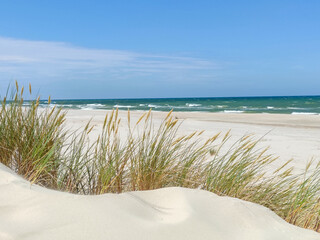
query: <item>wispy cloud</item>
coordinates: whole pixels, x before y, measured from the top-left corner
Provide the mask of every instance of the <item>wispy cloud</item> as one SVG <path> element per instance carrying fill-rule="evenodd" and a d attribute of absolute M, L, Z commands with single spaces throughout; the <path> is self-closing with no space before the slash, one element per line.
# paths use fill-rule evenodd
<path fill-rule="evenodd" d="M 189 57 L 166 56 L 160 55 L 144 54 L 135 52 L 100 49 L 93 49 L 77 47 L 66 43 L 56 42 L 34 41 L 22 40 L 0 37 L 0 69 L 4 66 L 9 66 L 16 70 L 23 70 L 27 67 L 37 71 L 40 66 L 45 68 L 49 71 L 51 69 L 55 71 L 60 70 L 62 74 L 64 70 L 83 70 L 95 72 L 99 70 L 101 71 L 110 70 L 140 72 L 150 72 L 169 71 L 185 69 L 200 69 L 217 68 L 216 64 L 206 60 Z"/>
<path fill-rule="evenodd" d="M 66 43 L 61 42 L 39 41 L 33 41 L 0 37 L 0 84 L 13 79 L 17 79 L 21 81 L 30 81 L 42 86 L 44 83 L 52 85 L 52 82 L 66 81 L 70 83 L 77 80 L 82 81 L 105 81 L 106 85 L 109 81 L 120 80 L 122 85 L 127 81 L 138 81 L 142 84 L 143 81 L 157 81 L 158 83 L 162 81 L 188 81 L 188 79 L 194 79 L 202 74 L 212 75 L 215 69 L 219 67 L 217 63 L 204 59 L 191 57 L 140 53 L 138 52 L 103 49 L 95 49 L 79 47 Z M 196 81 L 201 81 L 201 77 L 198 77 Z"/>

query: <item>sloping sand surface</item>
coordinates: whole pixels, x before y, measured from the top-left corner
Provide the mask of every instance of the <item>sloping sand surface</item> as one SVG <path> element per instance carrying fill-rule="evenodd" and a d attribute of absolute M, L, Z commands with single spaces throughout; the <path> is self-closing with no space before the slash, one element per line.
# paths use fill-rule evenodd
<path fill-rule="evenodd" d="M 320 240 L 320 234 L 312 231 L 299 228 L 287 223 L 268 209 L 259 205 L 228 197 L 220 197 L 212 193 L 204 191 L 179 188 L 169 188 L 151 191 L 116 194 L 108 194 L 97 196 L 81 196 L 49 190 L 29 183 L 4 166 L 0 164 L 0 240 L 18 239 L 29 240 L 86 240 L 90 239 L 95 240 L 105 239 L 112 240 L 126 240 L 130 239 L 143 240 L 186 240 L 190 239 L 197 240 L 293 240 Z"/>

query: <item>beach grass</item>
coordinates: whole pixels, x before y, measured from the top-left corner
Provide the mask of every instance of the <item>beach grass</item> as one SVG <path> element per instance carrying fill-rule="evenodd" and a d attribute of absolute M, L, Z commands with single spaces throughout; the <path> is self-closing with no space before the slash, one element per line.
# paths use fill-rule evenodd
<path fill-rule="evenodd" d="M 229 196 L 253 202 L 268 207 L 288 222 L 304 228 L 320 231 L 320 164 L 310 162 L 303 173 L 295 175 L 289 161 L 271 174 L 269 166 L 278 158 L 269 154 L 267 150 L 258 148 L 258 141 L 252 136 L 244 136 L 226 150 L 222 150 L 230 140 L 230 133 L 215 135 L 204 141 L 201 136 L 203 132 L 197 132 L 187 135 L 178 134 L 180 123 L 170 111 L 157 128 L 152 122 L 152 111 L 145 112 L 137 122 L 131 122 L 129 110 L 127 118 L 127 136 L 121 139 L 119 130 L 121 121 L 117 108 L 106 115 L 99 137 L 93 142 L 89 142 L 89 135 L 93 128 L 89 122 L 81 132 L 70 132 L 64 125 L 66 112 L 61 109 L 51 108 L 39 108 L 39 98 L 24 105 L 24 89 L 17 85 L 11 95 L 7 94 L 1 102 L 0 119 L 0 162 L 7 166 L 31 182 L 49 188 L 79 194 L 88 194 L 119 193 L 127 191 L 149 190 L 167 187 L 180 187 L 204 189 L 222 196 Z"/>

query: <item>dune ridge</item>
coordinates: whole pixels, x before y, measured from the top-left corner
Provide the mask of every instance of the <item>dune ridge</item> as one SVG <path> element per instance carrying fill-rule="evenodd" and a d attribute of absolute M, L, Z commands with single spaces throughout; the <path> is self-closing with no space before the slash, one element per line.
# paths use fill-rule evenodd
<path fill-rule="evenodd" d="M 230 197 L 221 197 L 209 192 L 196 189 L 174 188 L 167 188 L 149 191 L 124 193 L 120 194 L 106 194 L 95 196 L 83 196 L 51 190 L 31 184 L 4 166 L 0 164 L 0 239 L 6 240 L 19 239 L 33 240 L 42 239 L 54 240 L 65 239 L 73 240 L 88 239 L 137 239 L 141 240 L 146 239 L 217 239 L 232 240 L 237 239 L 242 240 L 282 240 L 286 239 L 295 240 L 315 240 L 320 239 L 320 235 L 315 232 L 297 227 L 287 223 L 268 209 L 259 205 Z"/>

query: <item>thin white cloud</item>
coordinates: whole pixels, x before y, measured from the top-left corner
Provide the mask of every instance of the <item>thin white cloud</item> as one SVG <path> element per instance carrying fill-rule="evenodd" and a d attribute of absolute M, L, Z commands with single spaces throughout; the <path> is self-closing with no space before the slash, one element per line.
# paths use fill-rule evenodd
<path fill-rule="evenodd" d="M 3 62 L 20 63 L 35 62 L 36 60 L 31 58 L 21 57 L 22 56 L 8 55 L 0 55 L 0 63 L 1 61 Z"/>
<path fill-rule="evenodd" d="M 64 42 L 33 41 L 0 37 L 0 95 L 13 80 L 17 80 L 23 85 L 30 83 L 44 95 L 52 95 L 58 98 L 107 97 L 126 97 L 167 96 L 167 90 L 182 91 L 183 86 L 198 86 L 202 83 L 212 85 L 209 79 L 215 79 L 218 66 L 216 63 L 205 59 L 172 55 L 149 54 L 130 51 L 124 51 L 104 49 L 94 49 L 79 47 Z"/>
<path fill-rule="evenodd" d="M 216 68 L 216 64 L 205 60 L 189 57 L 163 56 L 126 51 L 122 51 L 102 49 L 93 49 L 77 47 L 66 43 L 57 42 L 35 41 L 13 39 L 0 37 L 0 72 L 3 67 L 6 71 L 10 68 L 13 74 L 28 72 L 47 74 L 53 73 L 62 75 L 67 71 L 78 70 L 95 73 L 108 71 L 154 72 L 173 71 L 177 71 L 185 69 L 209 69 Z"/>

